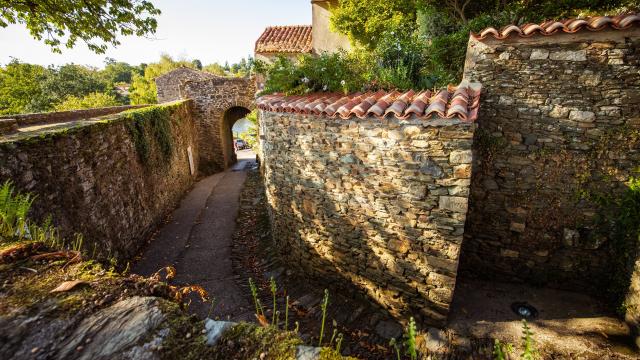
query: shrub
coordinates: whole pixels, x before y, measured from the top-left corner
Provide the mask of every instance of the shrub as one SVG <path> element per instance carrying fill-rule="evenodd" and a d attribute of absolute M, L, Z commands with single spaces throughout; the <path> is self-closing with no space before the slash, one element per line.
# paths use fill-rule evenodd
<path fill-rule="evenodd" d="M 55 111 L 60 111 L 75 110 L 97 108 L 113 106 L 118 106 L 120 104 L 115 96 L 103 93 L 93 92 L 83 97 L 69 96 L 62 102 L 55 106 Z"/>

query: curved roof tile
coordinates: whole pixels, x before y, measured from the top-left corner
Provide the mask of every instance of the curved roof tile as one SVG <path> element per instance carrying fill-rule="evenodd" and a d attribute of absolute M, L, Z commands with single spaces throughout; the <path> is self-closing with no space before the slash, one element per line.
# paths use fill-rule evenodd
<path fill-rule="evenodd" d="M 521 37 L 529 37 L 537 34 L 547 36 L 560 32 L 573 33 L 586 29 L 592 31 L 599 31 L 608 28 L 619 30 L 627 29 L 631 27 L 640 25 L 640 14 L 625 14 L 612 17 L 606 16 L 599 16 L 582 19 L 575 18 L 562 21 L 547 21 L 540 24 L 525 24 L 520 26 L 514 25 L 508 25 L 499 30 L 492 27 L 487 28 L 478 33 L 470 34 L 475 38 L 481 40 L 491 37 L 501 40 L 508 38 L 511 34 L 515 34 Z"/>
<path fill-rule="evenodd" d="M 267 27 L 256 43 L 255 48 L 256 53 L 312 53 L 312 26 L 304 26 L 279 26 Z"/>
<path fill-rule="evenodd" d="M 477 118 L 480 101 L 481 85 L 477 83 L 470 83 L 464 80 L 459 86 L 450 86 L 435 93 L 427 90 L 419 93 L 411 90 L 402 93 L 396 90 L 388 92 L 382 91 L 345 95 L 330 93 L 318 93 L 301 96 L 287 96 L 279 94 L 266 95 L 257 99 L 257 108 L 267 111 L 316 115 L 344 119 L 374 117 L 381 119 L 392 117 L 399 119 L 407 119 L 413 116 L 427 121 L 435 115 L 444 118 L 459 118 L 465 121 L 474 122 Z"/>

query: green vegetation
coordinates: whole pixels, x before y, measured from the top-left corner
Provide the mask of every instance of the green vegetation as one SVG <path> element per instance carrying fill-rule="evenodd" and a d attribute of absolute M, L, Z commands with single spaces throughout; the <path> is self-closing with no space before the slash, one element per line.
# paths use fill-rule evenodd
<path fill-rule="evenodd" d="M 411 317 L 408 326 L 404 335 L 405 339 L 404 343 L 405 347 L 405 353 L 409 356 L 411 360 L 417 360 L 416 331 L 416 326 L 415 321 L 413 317 Z"/>
<path fill-rule="evenodd" d="M 171 116 L 174 110 L 175 104 L 169 104 L 167 105 L 157 105 L 128 111 L 124 113 L 124 117 L 128 120 L 126 124 L 137 151 L 140 159 L 143 164 L 148 164 L 150 160 L 152 141 L 157 145 L 161 153 L 165 164 L 170 160 L 173 148 L 173 143 L 171 131 Z"/>
<path fill-rule="evenodd" d="M 55 106 L 55 111 L 61 111 L 83 109 L 99 108 L 104 107 L 117 106 L 122 104 L 116 99 L 115 96 L 103 93 L 93 92 L 83 97 L 69 96 L 61 103 Z"/>
<path fill-rule="evenodd" d="M 295 63 L 285 57 L 277 59 L 272 65 L 256 64 L 256 71 L 267 76 L 263 94 L 273 93 L 298 94 L 321 91 L 340 92 L 344 93 L 382 89 L 427 89 L 460 82 L 470 32 L 478 32 L 487 27 L 499 28 L 508 24 L 523 24 L 529 22 L 541 22 L 546 19 L 607 13 L 614 14 L 640 9 L 640 2 L 636 0 L 590 0 L 568 1 L 545 0 L 541 1 L 521 0 L 496 1 L 492 0 L 466 1 L 460 0 L 440 2 L 433 0 L 340 0 L 339 5 L 332 10 L 331 24 L 334 29 L 348 36 L 352 44 L 352 51 L 335 54 L 324 54 L 318 57 L 308 55 L 299 57 Z"/>
<path fill-rule="evenodd" d="M 324 333 L 324 329 L 325 325 L 327 308 L 329 300 L 329 293 L 327 289 L 324 290 L 324 295 L 322 303 L 321 302 L 322 316 L 321 327 L 319 337 L 319 342 L 318 346 L 322 346 L 322 341 Z"/>
<path fill-rule="evenodd" d="M 522 329 L 523 327 L 522 334 L 523 332 L 522 339 L 522 345 L 523 351 L 521 355 L 521 359 L 526 360 L 535 360 L 540 358 L 539 353 L 535 346 L 535 343 L 532 337 L 533 335 L 527 322 L 524 318 L 522 321 Z"/>
<path fill-rule="evenodd" d="M 59 0 L 54 2 L 11 0 L 4 0 L 0 5 L 0 27 L 6 27 L 10 24 L 24 24 L 35 39 L 44 41 L 55 52 L 61 52 L 61 44 L 71 49 L 78 40 L 85 42 L 89 49 L 97 53 L 104 53 L 109 45 L 116 46 L 120 44 L 117 36 L 145 36 L 154 34 L 157 27 L 156 16 L 160 15 L 160 10 L 156 9 L 151 2 L 142 0 L 86 0 L 82 1 L 68 0 Z"/>
<path fill-rule="evenodd" d="M 610 259 L 611 272 L 608 281 L 608 297 L 611 303 L 618 307 L 623 316 L 625 309 L 624 301 L 631 282 L 631 275 L 634 269 L 634 265 L 640 255 L 640 178 L 632 177 L 627 183 L 627 188 L 619 195 L 613 195 L 609 193 L 584 193 L 600 207 L 600 214 L 598 223 L 600 236 L 605 236 L 609 239 Z"/>
<path fill-rule="evenodd" d="M 32 205 L 34 198 L 29 194 L 16 193 L 13 185 L 11 181 L 6 181 L 0 189 L 0 242 L 18 240 L 22 240 L 29 237 L 29 232 L 27 218 L 28 213 Z"/>

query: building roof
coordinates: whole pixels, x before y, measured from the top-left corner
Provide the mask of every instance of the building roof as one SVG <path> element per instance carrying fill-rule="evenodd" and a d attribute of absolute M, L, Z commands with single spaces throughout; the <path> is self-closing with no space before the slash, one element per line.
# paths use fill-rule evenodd
<path fill-rule="evenodd" d="M 355 118 L 376 117 L 381 119 L 393 116 L 400 120 L 415 117 L 426 120 L 435 115 L 442 118 L 459 118 L 465 121 L 472 122 L 477 119 L 480 101 L 481 84 L 477 83 L 471 83 L 464 81 L 458 86 L 453 86 L 434 92 L 428 90 L 419 92 L 411 90 L 406 92 L 392 91 L 388 92 L 382 91 L 345 95 L 329 93 L 319 93 L 300 96 L 285 96 L 280 94 L 268 95 L 261 97 L 257 100 L 258 109 L 274 112 L 280 112 L 323 116 L 346 119 Z"/>
<path fill-rule="evenodd" d="M 256 53 L 312 53 L 312 26 L 302 25 L 304 26 L 279 26 L 267 27 L 256 43 L 255 50 Z"/>
<path fill-rule="evenodd" d="M 521 26 L 513 25 L 508 25 L 500 30 L 490 27 L 483 30 L 479 34 L 471 33 L 474 38 L 482 40 L 491 36 L 496 39 L 506 39 L 512 34 L 522 37 L 530 37 L 538 34 L 546 36 L 558 33 L 575 33 L 583 30 L 598 31 L 609 28 L 620 30 L 629 28 L 640 25 L 640 14 L 626 14 L 613 17 L 605 16 L 598 16 L 581 19 L 577 18 L 559 21 L 547 21 L 540 24 L 526 24 Z"/>

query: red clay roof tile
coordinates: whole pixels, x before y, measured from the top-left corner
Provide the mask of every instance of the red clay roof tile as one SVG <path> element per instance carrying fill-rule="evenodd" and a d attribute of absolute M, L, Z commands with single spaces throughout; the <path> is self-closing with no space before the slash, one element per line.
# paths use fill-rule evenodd
<path fill-rule="evenodd" d="M 256 53 L 312 53 L 312 26 L 275 26 L 273 27 L 267 27 L 256 43 L 255 48 Z"/>
<path fill-rule="evenodd" d="M 526 24 L 521 26 L 511 25 L 505 26 L 500 30 L 490 27 L 483 30 L 478 34 L 472 33 L 473 37 L 480 40 L 485 39 L 490 36 L 496 39 L 504 39 L 508 37 L 512 34 L 522 37 L 529 37 L 538 34 L 548 36 L 559 32 L 574 33 L 585 29 L 593 31 L 597 31 L 609 28 L 620 30 L 640 25 L 640 14 L 626 14 L 613 17 L 605 16 L 600 16 L 581 19 L 570 19 L 562 21 L 547 21 L 541 24 Z"/>
<path fill-rule="evenodd" d="M 457 117 L 465 121 L 472 122 L 477 119 L 481 87 L 480 83 L 471 83 L 464 81 L 458 86 L 450 86 L 434 94 L 429 90 L 418 93 L 412 90 L 402 93 L 395 90 L 388 92 L 383 91 L 345 95 L 330 93 L 318 93 L 301 96 L 286 96 L 279 94 L 265 95 L 256 100 L 258 108 L 265 111 L 316 115 L 342 119 L 374 117 L 382 119 L 391 116 L 401 119 L 407 119 L 413 116 L 427 121 L 434 115 L 444 118 L 452 118 Z"/>

